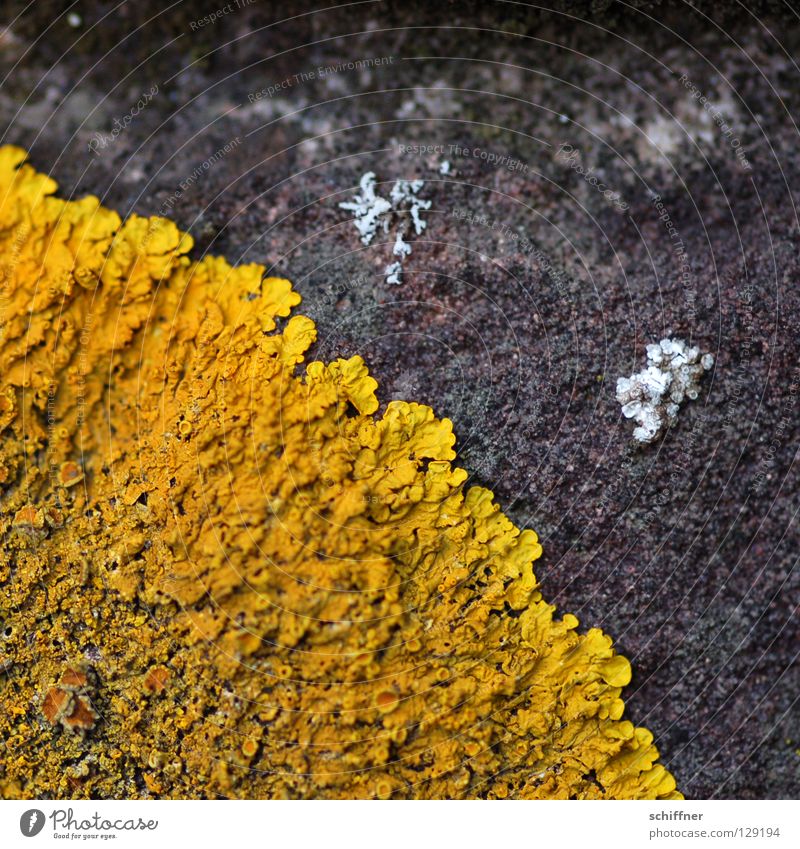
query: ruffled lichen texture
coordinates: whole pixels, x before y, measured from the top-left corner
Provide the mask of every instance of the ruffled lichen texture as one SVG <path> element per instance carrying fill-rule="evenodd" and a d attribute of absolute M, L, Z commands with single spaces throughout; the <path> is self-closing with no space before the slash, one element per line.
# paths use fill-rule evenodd
<path fill-rule="evenodd" d="M 452 424 L 419 404 L 392 401 L 378 418 L 377 385 L 361 359 L 305 362 L 316 326 L 291 310 L 301 299 L 285 279 L 266 278 L 260 265 L 230 266 L 223 258 L 190 259 L 192 240 L 167 219 L 121 218 L 94 199 L 58 200 L 54 181 L 26 164 L 24 150 L 0 148 L 1 327 L 0 483 L 3 544 L 0 562 L 0 790 L 6 798 L 301 797 L 679 798 L 674 779 L 659 763 L 650 732 L 623 719 L 622 689 L 630 680 L 630 666 L 599 629 L 579 633 L 575 616 L 558 617 L 539 592 L 532 565 L 541 552 L 535 532 L 516 528 L 482 487 L 466 488 L 467 473 L 454 465 Z"/>

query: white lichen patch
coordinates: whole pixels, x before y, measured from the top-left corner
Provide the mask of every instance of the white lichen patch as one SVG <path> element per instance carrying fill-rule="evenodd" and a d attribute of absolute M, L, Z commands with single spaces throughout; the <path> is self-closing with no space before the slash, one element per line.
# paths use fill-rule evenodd
<path fill-rule="evenodd" d="M 403 273 L 402 265 L 399 261 L 395 261 L 386 267 L 384 274 L 385 274 L 385 279 L 388 284 L 395 285 L 399 285 L 402 281 L 402 271 Z"/>
<path fill-rule="evenodd" d="M 411 234 L 420 235 L 428 225 L 421 215 L 431 207 L 431 201 L 420 197 L 419 192 L 424 186 L 424 180 L 398 180 L 392 187 L 389 200 L 377 194 L 376 177 L 373 172 L 366 172 L 359 181 L 360 191 L 349 201 L 339 203 L 339 207 L 354 214 L 353 221 L 364 245 L 369 245 L 380 229 L 388 234 L 393 227 L 395 231 L 393 255 L 399 258 L 385 268 L 385 279 L 388 284 L 399 285 L 402 278 L 402 260 L 411 254 L 412 248 L 407 239 Z"/>
<path fill-rule="evenodd" d="M 623 415 L 627 418 L 633 418 L 638 424 L 633 433 L 635 440 L 644 443 L 653 442 L 666 428 L 674 425 L 680 406 L 686 398 L 693 400 L 698 397 L 700 380 L 705 372 L 713 367 L 714 359 L 710 353 L 702 354 L 696 346 L 689 347 L 684 341 L 677 339 L 663 339 L 660 343 L 647 345 L 647 367 L 641 372 L 617 379 L 616 398 L 622 406 Z"/>
<path fill-rule="evenodd" d="M 392 203 L 376 194 L 376 175 L 372 172 L 366 172 L 360 180 L 360 192 L 354 196 L 352 201 L 339 203 L 340 208 L 353 212 L 354 216 L 354 224 L 360 235 L 362 243 L 366 246 L 370 244 L 380 226 L 383 226 L 384 232 L 388 232 L 389 222 L 387 215 L 392 209 Z"/>
<path fill-rule="evenodd" d="M 429 209 L 432 201 L 423 199 L 418 196 L 419 191 L 424 187 L 424 181 L 418 179 L 413 181 L 400 180 L 395 183 L 391 191 L 392 210 L 403 219 L 409 214 L 416 235 L 420 235 L 427 225 L 421 217 L 421 212 Z"/>
<path fill-rule="evenodd" d="M 403 239 L 403 234 L 398 232 L 393 249 L 394 256 L 403 257 L 411 255 L 411 245 Z"/>

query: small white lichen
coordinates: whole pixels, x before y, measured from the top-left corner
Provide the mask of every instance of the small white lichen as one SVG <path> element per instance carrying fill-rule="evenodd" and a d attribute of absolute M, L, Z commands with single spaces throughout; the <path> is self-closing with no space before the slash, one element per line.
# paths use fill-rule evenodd
<path fill-rule="evenodd" d="M 413 181 L 400 180 L 396 182 L 391 191 L 392 206 L 395 213 L 402 217 L 405 212 L 410 215 L 416 235 L 420 235 L 427 225 L 420 215 L 420 211 L 430 209 L 432 202 L 418 197 L 418 193 L 424 185 L 423 181 L 418 179 Z"/>
<path fill-rule="evenodd" d="M 385 273 L 386 283 L 399 284 L 402 276 L 402 259 L 410 255 L 412 248 L 406 238 L 412 229 L 419 236 L 427 226 L 421 214 L 431 208 L 431 201 L 418 196 L 425 183 L 421 180 L 398 180 L 392 187 L 389 200 L 378 195 L 376 189 L 376 175 L 368 171 L 360 180 L 360 192 L 350 201 L 339 203 L 339 207 L 354 213 L 354 224 L 360 235 L 363 244 L 369 245 L 380 228 L 387 234 L 393 225 L 396 229 L 393 255 L 401 258 L 386 267 Z"/>
<path fill-rule="evenodd" d="M 379 226 L 383 225 L 384 232 L 388 232 L 389 220 L 384 217 L 392 208 L 392 203 L 376 194 L 376 175 L 372 172 L 366 172 L 360 180 L 360 194 L 355 194 L 352 201 L 339 203 L 339 207 L 354 213 L 354 225 L 361 236 L 361 240 L 364 245 L 369 245 L 377 232 Z"/>
<path fill-rule="evenodd" d="M 384 274 L 385 274 L 385 280 L 387 284 L 400 285 L 402 277 L 402 265 L 399 261 L 395 261 L 386 267 Z"/>
<path fill-rule="evenodd" d="M 396 256 L 403 257 L 411 254 L 411 245 L 403 239 L 403 234 L 398 231 L 393 249 L 393 254 Z"/>
<path fill-rule="evenodd" d="M 686 398 L 693 400 L 698 397 L 699 382 L 704 372 L 712 368 L 715 358 L 710 354 L 701 354 L 698 347 L 688 347 L 684 341 L 677 339 L 664 339 L 660 343 L 647 345 L 647 367 L 642 371 L 627 378 L 622 377 L 617 380 L 616 397 L 626 418 L 633 418 L 638 424 L 633 433 L 635 440 L 645 443 L 653 442 L 665 428 L 674 425 L 680 406 Z"/>
<path fill-rule="evenodd" d="M 445 160 L 440 163 L 439 170 L 439 174 L 446 176 L 451 173 L 451 163 L 447 160 Z"/>

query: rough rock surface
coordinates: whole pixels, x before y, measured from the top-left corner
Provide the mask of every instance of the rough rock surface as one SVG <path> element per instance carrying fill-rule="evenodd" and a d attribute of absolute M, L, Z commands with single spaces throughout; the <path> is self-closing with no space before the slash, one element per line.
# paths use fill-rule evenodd
<path fill-rule="evenodd" d="M 4 8 L 0 105 L 4 141 L 24 145 L 37 169 L 53 172 L 66 196 L 93 193 L 118 211 L 169 215 L 205 249 L 240 262 L 258 261 L 293 281 L 319 330 L 316 357 L 365 355 L 383 397 L 419 400 L 454 421 L 461 461 L 477 483 L 489 485 L 515 523 L 537 529 L 545 552 L 537 570 L 544 596 L 612 635 L 635 669 L 626 701 L 632 720 L 653 730 L 665 763 L 688 797 L 797 797 L 800 792 L 798 721 L 798 555 L 796 435 L 800 426 L 796 203 L 798 84 L 796 16 L 764 5 L 663 3 L 590 11 L 590 3 L 562 4 L 563 12 L 536 16 L 499 4 L 445 4 L 420 16 L 375 4 L 292 17 L 268 3 L 250 6 L 201 24 L 221 4 L 181 4 L 166 16 L 160 4 L 130 2 L 94 26 L 113 6 L 101 4 L 75 28 L 48 5 L 15 19 L 15 2 Z M 646 344 L 677 336 L 715 355 L 714 372 L 662 442 L 636 448 L 614 397 L 615 379 L 639 368 Z M 393 244 L 377 238 L 365 248 L 338 203 L 352 196 L 361 174 L 370 169 L 383 181 L 423 178 L 432 204 L 399 288 L 382 280 Z M 580 153 L 566 161 L 556 154 L 563 144 Z"/>

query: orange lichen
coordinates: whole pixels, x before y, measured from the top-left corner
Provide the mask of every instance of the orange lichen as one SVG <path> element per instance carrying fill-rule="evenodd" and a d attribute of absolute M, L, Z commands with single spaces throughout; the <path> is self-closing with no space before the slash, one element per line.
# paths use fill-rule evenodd
<path fill-rule="evenodd" d="M 375 697 L 375 704 L 382 713 L 388 713 L 395 709 L 398 704 L 399 696 L 393 691 L 382 690 L 377 693 Z"/>
<path fill-rule="evenodd" d="M 88 685 L 88 677 L 85 672 L 69 667 L 63 672 L 59 683 L 62 687 L 78 691 L 84 688 Z"/>
<path fill-rule="evenodd" d="M 42 511 L 31 505 L 26 505 L 17 511 L 14 516 L 13 525 L 18 528 L 41 529 L 44 525 L 44 516 Z"/>
<path fill-rule="evenodd" d="M 259 746 L 258 742 L 251 739 L 249 739 L 244 741 L 241 748 L 244 755 L 248 760 L 254 757 L 258 750 Z"/>
<path fill-rule="evenodd" d="M 169 671 L 163 667 L 156 667 L 149 671 L 144 681 L 144 686 L 147 691 L 151 693 L 158 693 L 163 690 L 169 677 Z"/>
<path fill-rule="evenodd" d="M 83 478 L 83 474 L 79 466 L 75 462 L 69 461 L 61 464 L 59 472 L 59 480 L 61 484 L 66 487 L 70 487 L 80 482 Z"/>
<path fill-rule="evenodd" d="M 92 706 L 88 691 L 89 679 L 85 672 L 68 666 L 62 674 L 57 684 L 49 688 L 42 703 L 42 713 L 51 725 L 61 724 L 66 730 L 81 734 L 93 729 L 97 720 L 97 715 Z"/>
<path fill-rule="evenodd" d="M 287 280 L 265 277 L 261 266 L 232 267 L 220 258 L 189 259 L 192 240 L 166 219 L 120 218 L 93 198 L 62 202 L 53 181 L 25 164 L 23 150 L 0 147 L 0 376 L 0 468 L 4 469 L 0 517 L 5 543 L 0 560 L 0 613 L 11 629 L 5 646 L 15 668 L 1 683 L 0 738 L 7 742 L 0 766 L 0 793 L 28 797 L 311 797 L 678 798 L 674 780 L 659 763 L 650 733 L 622 719 L 621 693 L 631 669 L 597 628 L 580 635 L 575 617 L 557 618 L 539 591 L 532 567 L 541 550 L 534 531 L 517 529 L 482 487 L 466 488 L 467 473 L 454 465 L 452 424 L 418 403 L 392 402 L 377 419 L 376 383 L 360 358 L 305 363 L 317 331 L 309 318 L 288 315 L 300 299 Z M 79 455 L 83 486 L 65 487 L 64 470 Z M 63 657 L 91 659 L 91 677 L 79 663 L 63 673 Z M 44 682 L 52 681 L 40 709 L 35 710 Z M 102 723 L 91 706 L 102 705 Z"/>
<path fill-rule="evenodd" d="M 54 725 L 58 723 L 67 705 L 70 701 L 70 694 L 66 691 L 57 687 L 53 687 L 48 690 L 42 705 L 42 712 L 47 720 Z"/>

